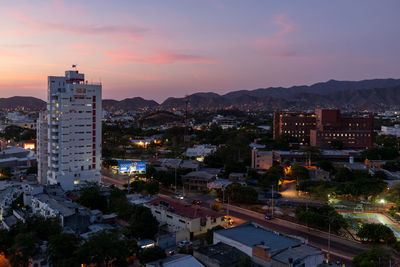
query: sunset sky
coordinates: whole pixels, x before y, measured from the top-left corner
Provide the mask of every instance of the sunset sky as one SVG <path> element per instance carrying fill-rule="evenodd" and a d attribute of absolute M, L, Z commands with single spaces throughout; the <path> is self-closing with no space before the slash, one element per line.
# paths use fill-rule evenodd
<path fill-rule="evenodd" d="M 0 97 L 23 95 L 45 98 L 47 75 L 61 75 L 74 64 L 78 64 L 78 68 L 90 82 L 103 82 L 103 98 L 120 99 L 139 96 L 159 102 L 170 96 L 182 97 L 186 94 L 211 91 L 222 94 L 229 91 L 274 86 L 286 86 L 310 84 L 331 79 L 344 80 L 357 80 L 375 78 L 400 78 L 400 0 L 289 1 L 247 0 L 194 0 L 90 1 L 44 1 L 0 1 Z"/>

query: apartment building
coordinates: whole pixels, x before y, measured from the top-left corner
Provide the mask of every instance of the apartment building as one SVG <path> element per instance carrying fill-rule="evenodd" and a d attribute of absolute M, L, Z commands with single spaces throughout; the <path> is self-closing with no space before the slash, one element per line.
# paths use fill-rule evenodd
<path fill-rule="evenodd" d="M 65 72 L 65 76 L 48 76 L 48 85 L 47 114 L 42 114 L 39 122 L 38 138 L 40 159 L 39 168 L 38 179 L 41 183 L 52 184 L 60 184 L 64 190 L 70 190 L 84 181 L 89 181 L 100 182 L 101 133 L 102 89 L 102 84 L 91 84 L 86 81 L 83 73 L 80 73 L 76 70 L 69 70 Z M 47 158 L 47 168 L 46 175 L 44 164 Z M 47 149 L 44 147 L 47 142 Z"/>

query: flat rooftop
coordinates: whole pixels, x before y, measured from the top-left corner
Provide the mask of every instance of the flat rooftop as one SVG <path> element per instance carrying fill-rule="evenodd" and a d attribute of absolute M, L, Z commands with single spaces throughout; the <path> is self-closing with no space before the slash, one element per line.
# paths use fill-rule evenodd
<path fill-rule="evenodd" d="M 266 229 L 256 224 L 249 222 L 236 227 L 231 228 L 217 231 L 215 233 L 236 241 L 250 247 L 255 247 L 259 245 L 262 245 L 269 248 L 270 253 L 279 250 L 298 245 L 302 244 L 301 240 L 297 239 L 274 232 Z"/>

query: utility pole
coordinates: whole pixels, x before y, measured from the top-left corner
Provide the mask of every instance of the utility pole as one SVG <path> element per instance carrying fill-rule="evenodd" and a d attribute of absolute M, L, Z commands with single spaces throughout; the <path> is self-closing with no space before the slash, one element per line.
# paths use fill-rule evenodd
<path fill-rule="evenodd" d="M 270 187 L 272 187 L 271 196 L 271 210 L 272 208 L 271 212 L 271 216 L 273 217 L 274 209 L 274 205 L 273 198 L 274 200 L 273 196 L 274 192 L 273 189 L 273 185 Z"/>
<path fill-rule="evenodd" d="M 328 264 L 330 261 L 330 246 L 331 236 L 330 232 L 331 228 L 331 221 L 329 217 L 328 235 L 328 256 L 327 254 Z"/>
<path fill-rule="evenodd" d="M 177 193 L 177 169 L 175 166 L 175 193 Z"/>

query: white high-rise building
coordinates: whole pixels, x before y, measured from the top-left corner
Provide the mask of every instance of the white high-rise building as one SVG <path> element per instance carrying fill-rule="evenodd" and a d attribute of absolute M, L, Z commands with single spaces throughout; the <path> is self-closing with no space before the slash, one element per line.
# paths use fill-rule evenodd
<path fill-rule="evenodd" d="M 66 190 L 70 190 L 84 181 L 91 181 L 100 182 L 101 134 L 102 96 L 101 94 L 102 88 L 101 84 L 90 84 L 84 80 L 84 74 L 80 73 L 76 70 L 70 70 L 65 72 L 65 77 L 49 76 L 48 81 L 47 118 L 47 137 L 43 130 L 38 130 L 38 143 L 43 144 L 47 141 L 47 151 L 44 149 L 39 149 L 39 161 L 47 159 L 47 171 L 46 178 L 38 177 L 38 181 L 46 181 L 47 184 L 54 184 L 59 183 Z M 44 175 L 43 167 L 37 176 Z"/>

